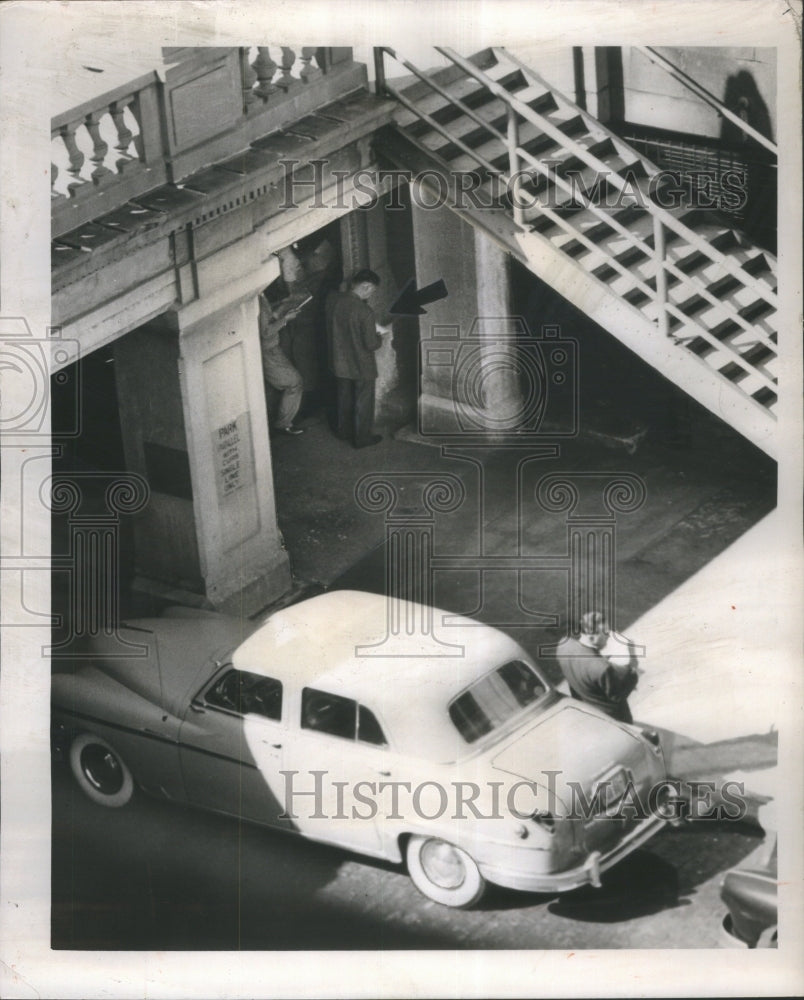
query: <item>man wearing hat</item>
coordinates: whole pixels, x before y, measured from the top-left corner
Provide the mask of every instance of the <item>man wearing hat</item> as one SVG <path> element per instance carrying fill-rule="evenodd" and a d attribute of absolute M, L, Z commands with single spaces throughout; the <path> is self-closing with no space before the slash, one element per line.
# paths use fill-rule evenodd
<path fill-rule="evenodd" d="M 584 613 L 580 620 L 581 632 L 578 639 L 568 638 L 561 646 L 561 651 L 557 658 L 569 686 L 572 697 L 592 705 L 619 722 L 633 723 L 627 699 L 637 685 L 639 674 L 636 657 L 629 641 L 611 631 L 602 614 L 596 611 Z"/>

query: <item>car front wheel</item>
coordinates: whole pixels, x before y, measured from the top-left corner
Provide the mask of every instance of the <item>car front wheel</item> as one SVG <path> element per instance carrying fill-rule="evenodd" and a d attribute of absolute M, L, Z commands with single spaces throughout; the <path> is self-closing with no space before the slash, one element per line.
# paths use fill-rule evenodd
<path fill-rule="evenodd" d="M 467 908 L 477 903 L 485 892 L 486 882 L 473 859 L 463 850 L 441 839 L 415 835 L 407 843 L 406 856 L 408 871 L 412 880 L 420 892 L 435 902 L 455 908 Z"/>
<path fill-rule="evenodd" d="M 86 795 L 95 802 L 108 807 L 116 808 L 126 805 L 132 797 L 134 790 L 134 782 L 131 772 L 115 750 L 103 738 L 84 732 L 75 738 L 70 749 L 70 762 L 72 772 L 77 782 Z"/>

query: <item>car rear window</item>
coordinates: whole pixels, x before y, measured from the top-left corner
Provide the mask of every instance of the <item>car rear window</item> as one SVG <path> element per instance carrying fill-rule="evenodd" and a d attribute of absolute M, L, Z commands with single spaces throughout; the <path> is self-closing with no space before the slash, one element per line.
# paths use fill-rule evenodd
<path fill-rule="evenodd" d="M 504 664 L 478 680 L 468 689 L 452 701 L 449 706 L 449 715 L 455 727 L 466 742 L 471 743 L 502 725 L 542 697 L 547 692 L 544 682 L 530 665 L 520 660 L 514 660 Z"/>

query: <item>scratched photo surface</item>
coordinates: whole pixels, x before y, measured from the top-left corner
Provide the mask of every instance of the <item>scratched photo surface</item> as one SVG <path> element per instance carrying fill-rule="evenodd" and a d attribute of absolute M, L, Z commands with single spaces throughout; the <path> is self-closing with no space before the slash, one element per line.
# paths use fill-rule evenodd
<path fill-rule="evenodd" d="M 796 11 L 745 3 L 745 22 L 722 33 L 725 5 L 697 4 L 698 30 L 664 17 L 641 33 L 622 5 L 433 4 L 433 21 L 411 4 L 360 5 L 339 20 L 330 5 L 303 4 L 285 19 L 241 5 L 113 4 L 107 23 L 88 5 L 4 11 L 4 108 L 2 301 L 4 943 L 6 995 L 222 995 L 537 995 L 591 992 L 786 993 L 803 980 L 798 952 L 800 755 L 800 141 Z M 34 27 L 43 37 L 46 60 L 29 51 Z M 36 108 L 9 110 L 29 86 Z"/>

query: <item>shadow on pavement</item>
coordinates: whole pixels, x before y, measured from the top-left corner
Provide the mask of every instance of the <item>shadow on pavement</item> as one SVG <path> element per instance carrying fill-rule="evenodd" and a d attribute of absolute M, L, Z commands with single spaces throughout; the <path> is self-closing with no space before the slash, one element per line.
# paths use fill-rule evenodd
<path fill-rule="evenodd" d="M 55 765 L 53 779 L 52 904 L 51 927 L 53 949 L 132 950 L 322 950 L 436 948 L 455 947 L 455 942 L 436 933 L 376 920 L 360 899 L 339 886 L 337 899 L 327 893 L 351 857 L 344 852 L 214 814 L 176 806 L 139 793 L 128 807 L 118 810 L 96 807 L 74 786 L 65 766 Z"/>

